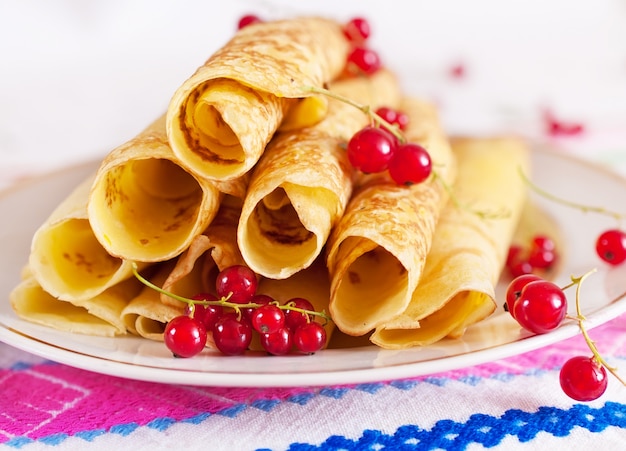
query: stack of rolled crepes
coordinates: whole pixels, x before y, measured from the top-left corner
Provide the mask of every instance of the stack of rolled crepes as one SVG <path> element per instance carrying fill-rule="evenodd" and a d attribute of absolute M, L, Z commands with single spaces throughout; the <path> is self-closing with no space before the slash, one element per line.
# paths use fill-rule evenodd
<path fill-rule="evenodd" d="M 237 264 L 247 265 L 260 276 L 259 291 L 283 302 L 294 297 L 308 298 L 317 310 L 329 311 L 328 336 L 335 327 L 347 335 L 367 335 L 374 344 L 390 348 L 425 345 L 446 337 L 459 337 L 467 327 L 489 315 L 495 308 L 495 287 L 524 202 L 524 185 L 516 171 L 529 172 L 528 151 L 523 143 L 512 138 L 448 139 L 432 105 L 403 95 L 395 75 L 384 68 L 369 76 L 347 76 L 344 67 L 351 47 L 339 23 L 318 17 L 260 23 L 243 28 L 174 92 L 168 110 L 134 138 L 108 153 L 92 176 L 74 190 L 36 231 L 21 282 L 9 297 L 16 314 L 27 320 L 72 332 L 108 336 L 130 333 L 161 341 L 165 323 L 182 312 L 185 304 L 142 284 L 132 273 L 133 263 L 153 283 L 181 297 L 213 291 L 218 270 Z M 426 182 L 409 186 L 397 186 L 387 173 L 360 175 L 350 165 L 344 148 L 352 135 L 372 121 L 355 103 L 373 109 L 384 106 L 401 110 L 411 118 L 404 138 L 429 150 L 435 173 Z M 491 216 L 479 212 L 499 212 Z"/>

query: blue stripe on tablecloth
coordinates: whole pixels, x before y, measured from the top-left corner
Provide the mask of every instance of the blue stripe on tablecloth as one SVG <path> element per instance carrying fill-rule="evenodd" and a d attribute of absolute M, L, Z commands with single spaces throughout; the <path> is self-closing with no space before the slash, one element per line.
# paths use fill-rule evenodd
<path fill-rule="evenodd" d="M 608 402 L 599 408 L 593 408 L 583 404 L 576 404 L 567 409 L 543 406 L 534 413 L 516 409 L 507 410 L 502 416 L 496 416 L 481 414 L 473 414 L 464 422 L 449 420 L 440 420 L 430 429 L 423 429 L 416 425 L 410 424 L 401 426 L 391 435 L 378 430 L 365 429 L 357 440 L 338 435 L 331 436 L 319 445 L 294 442 L 289 446 L 288 451 L 317 451 L 383 450 L 463 450 L 472 444 L 479 444 L 489 448 L 500 444 L 505 437 L 510 436 L 516 437 L 521 443 L 531 441 L 539 432 L 545 432 L 557 437 L 566 437 L 576 426 L 595 433 L 601 432 L 610 426 L 626 429 L 626 404 Z"/>

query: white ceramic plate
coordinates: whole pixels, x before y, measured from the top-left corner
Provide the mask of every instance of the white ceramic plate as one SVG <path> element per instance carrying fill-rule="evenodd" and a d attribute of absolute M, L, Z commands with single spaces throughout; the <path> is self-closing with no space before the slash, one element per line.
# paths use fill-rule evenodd
<path fill-rule="evenodd" d="M 163 344 L 133 337 L 115 338 L 86 337 L 57 331 L 19 320 L 8 303 L 8 294 L 19 279 L 19 272 L 26 260 L 32 234 L 64 196 L 96 167 L 95 163 L 70 168 L 20 185 L 0 195 L 0 294 L 0 340 L 31 353 L 69 365 L 97 372 L 134 379 L 183 384 L 225 386 L 297 386 L 358 383 L 403 378 L 456 369 L 519 354 L 555 343 L 578 333 L 578 326 L 571 321 L 550 334 L 535 336 L 527 334 L 501 309 L 488 319 L 469 329 L 463 339 L 442 341 L 432 346 L 399 351 L 385 350 L 366 344 L 323 351 L 311 356 L 270 357 L 260 354 L 232 357 L 208 353 L 189 359 L 174 359 Z M 615 226 L 614 220 L 601 215 L 586 213 L 535 196 L 539 204 L 555 218 L 563 233 L 567 257 L 558 283 L 565 284 L 571 275 L 580 275 L 595 267 L 599 270 L 583 284 L 582 306 L 591 328 L 626 312 L 626 266 L 608 269 L 594 254 L 595 237 L 606 228 Z M 598 166 L 549 151 L 533 150 L 534 182 L 553 194 L 582 203 L 619 211 L 626 196 L 626 180 Z"/>

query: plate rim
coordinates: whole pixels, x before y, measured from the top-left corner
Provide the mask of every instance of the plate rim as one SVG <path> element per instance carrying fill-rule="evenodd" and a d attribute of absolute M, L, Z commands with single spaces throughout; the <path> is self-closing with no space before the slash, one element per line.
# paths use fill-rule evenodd
<path fill-rule="evenodd" d="M 328 370 L 318 372 L 278 373 L 214 372 L 190 369 L 166 368 L 122 361 L 86 354 L 42 341 L 21 331 L 17 331 L 5 324 L 0 316 L 0 342 L 45 359 L 89 371 L 130 379 L 164 383 L 237 387 L 247 386 L 270 387 L 286 387 L 354 384 L 380 381 L 413 378 L 486 363 L 521 354 L 558 343 L 577 334 L 580 329 L 575 321 L 569 321 L 547 335 L 529 335 L 515 341 L 470 351 L 466 353 L 421 361 L 363 368 Z M 531 145 L 532 151 L 542 153 L 582 166 L 587 170 L 610 176 L 617 182 L 626 186 L 626 176 L 612 170 L 605 164 L 540 145 Z M 48 180 L 70 171 L 86 170 L 97 165 L 101 158 L 71 165 L 21 180 L 0 191 L 0 199 L 37 184 L 44 184 Z M 625 292 L 587 316 L 586 327 L 590 330 L 626 313 Z M 434 370 L 419 371 L 422 366 L 434 361 L 438 362 Z M 307 358 L 305 355 L 284 358 Z M 497 319 L 503 312 L 491 316 Z M 471 363 L 462 363 L 471 358 Z M 366 348 L 377 348 L 372 344 Z M 146 340 L 135 336 L 136 340 Z M 334 352 L 330 350 L 321 352 Z"/>

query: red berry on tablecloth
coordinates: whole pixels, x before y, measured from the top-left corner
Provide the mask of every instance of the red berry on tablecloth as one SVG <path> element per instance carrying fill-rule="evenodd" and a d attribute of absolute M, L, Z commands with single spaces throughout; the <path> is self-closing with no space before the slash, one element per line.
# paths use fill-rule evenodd
<path fill-rule="evenodd" d="M 569 359 L 562 367 L 560 371 L 560 384 L 562 389 L 566 395 L 575 400 L 584 402 L 594 400 L 600 397 L 606 390 L 608 383 L 607 373 L 605 368 L 593 357 L 577 356 Z"/>

